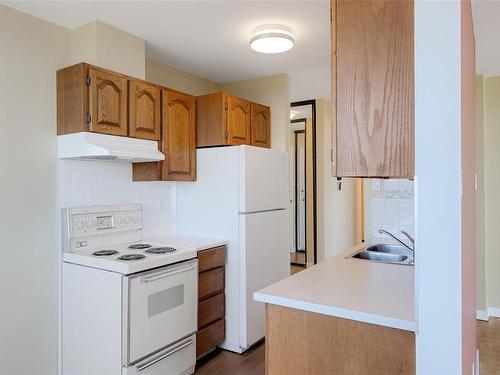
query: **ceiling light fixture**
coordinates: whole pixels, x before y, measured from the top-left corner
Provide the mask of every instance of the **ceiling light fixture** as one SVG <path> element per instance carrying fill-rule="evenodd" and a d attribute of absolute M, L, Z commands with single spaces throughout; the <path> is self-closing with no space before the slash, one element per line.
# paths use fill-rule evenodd
<path fill-rule="evenodd" d="M 252 50 L 262 53 L 281 53 L 290 50 L 294 45 L 294 37 L 290 28 L 280 25 L 263 25 L 254 30 L 250 40 L 250 46 Z"/>

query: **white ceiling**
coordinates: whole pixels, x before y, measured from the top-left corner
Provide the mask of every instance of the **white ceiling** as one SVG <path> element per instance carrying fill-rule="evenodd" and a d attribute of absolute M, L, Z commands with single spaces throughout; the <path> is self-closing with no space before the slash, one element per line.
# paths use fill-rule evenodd
<path fill-rule="evenodd" d="M 500 75 L 500 1 L 482 0 L 473 0 L 473 14 L 476 43 L 476 71 L 478 74 L 491 75 Z"/>
<path fill-rule="evenodd" d="M 291 101 L 330 96 L 329 62 L 330 56 L 329 1 L 269 1 L 35 1 L 3 2 L 8 6 L 71 29 L 96 19 L 131 33 L 145 40 L 147 57 L 219 83 L 224 83 L 280 73 L 290 73 L 290 91 Z M 263 24 L 283 24 L 293 29 L 296 42 L 292 50 L 283 54 L 269 55 L 253 52 L 249 47 L 249 38 L 254 28 Z"/>

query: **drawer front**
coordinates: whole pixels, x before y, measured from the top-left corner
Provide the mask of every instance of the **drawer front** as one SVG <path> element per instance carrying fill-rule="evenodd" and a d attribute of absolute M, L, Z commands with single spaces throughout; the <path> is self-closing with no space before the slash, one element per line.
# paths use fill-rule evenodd
<path fill-rule="evenodd" d="M 147 375 L 170 374 L 186 375 L 191 374 L 194 372 L 196 357 L 195 351 L 196 345 L 196 336 L 192 335 L 186 339 L 179 342 L 165 349 L 160 352 L 150 356 L 137 364 L 127 367 L 122 367 L 122 375 Z"/>
<path fill-rule="evenodd" d="M 205 250 L 198 252 L 199 268 L 199 272 L 201 272 L 215 268 L 220 267 L 225 265 L 225 246 L 216 248 Z"/>
<path fill-rule="evenodd" d="M 201 330 L 197 333 L 196 342 L 196 354 L 197 358 L 204 354 L 211 349 L 219 345 L 224 341 L 225 333 L 225 323 L 223 319 L 212 324 Z"/>
<path fill-rule="evenodd" d="M 224 303 L 224 294 L 221 293 L 209 298 L 199 302 L 198 307 L 198 327 L 199 329 L 206 326 L 211 323 L 217 320 L 224 318 L 224 310 L 225 312 Z"/>
<path fill-rule="evenodd" d="M 213 294 L 223 291 L 224 287 L 224 267 L 221 267 L 205 272 L 199 274 L 198 285 L 198 295 L 199 301 L 206 297 Z"/>

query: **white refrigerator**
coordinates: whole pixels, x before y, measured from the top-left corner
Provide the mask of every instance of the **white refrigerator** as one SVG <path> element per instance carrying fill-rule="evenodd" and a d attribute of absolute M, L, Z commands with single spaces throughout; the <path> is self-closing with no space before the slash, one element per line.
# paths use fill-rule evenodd
<path fill-rule="evenodd" d="M 177 183 L 176 188 L 175 223 L 178 233 L 205 237 L 224 238 L 229 241 L 225 273 L 226 327 L 226 338 L 222 346 L 225 349 L 241 353 L 265 336 L 265 319 L 264 304 L 253 300 L 253 293 L 290 275 L 289 243 L 288 192 L 288 161 L 286 152 L 249 146 L 233 146 L 201 149 L 197 149 L 197 181 L 193 183 Z"/>

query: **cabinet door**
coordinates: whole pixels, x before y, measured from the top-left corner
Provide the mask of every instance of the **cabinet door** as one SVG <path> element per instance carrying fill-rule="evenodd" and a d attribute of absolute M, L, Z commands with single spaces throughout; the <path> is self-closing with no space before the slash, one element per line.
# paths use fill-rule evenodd
<path fill-rule="evenodd" d="M 196 143 L 195 98 L 185 94 L 163 90 L 163 145 L 162 149 L 165 154 L 165 160 L 163 163 L 163 180 L 175 180 L 194 181 L 196 178 Z"/>
<path fill-rule="evenodd" d="M 334 174 L 341 176 L 380 177 L 406 177 L 414 175 L 414 70 L 413 1 L 360 1 L 332 0 L 332 78 L 334 113 L 332 158 L 334 163 Z"/>
<path fill-rule="evenodd" d="M 250 144 L 250 104 L 248 101 L 235 97 L 227 96 L 227 103 L 226 140 L 227 144 L 233 145 Z"/>
<path fill-rule="evenodd" d="M 129 83 L 129 133 L 131 137 L 153 140 L 160 140 L 161 112 L 160 93 L 160 89 L 153 85 L 149 85 L 138 81 L 130 80 Z"/>
<path fill-rule="evenodd" d="M 127 79 L 110 73 L 93 69 L 89 69 L 89 76 L 91 81 L 89 89 L 89 102 L 91 119 L 90 124 L 90 131 L 114 135 L 127 136 L 128 132 L 127 119 Z"/>
<path fill-rule="evenodd" d="M 262 105 L 251 103 L 251 145 L 256 146 L 270 148 L 270 108 Z"/>

